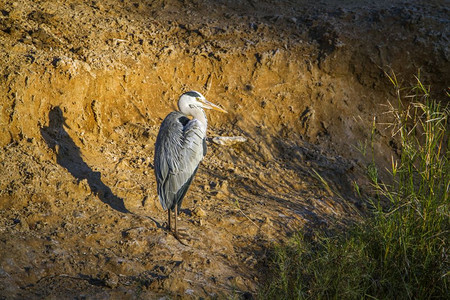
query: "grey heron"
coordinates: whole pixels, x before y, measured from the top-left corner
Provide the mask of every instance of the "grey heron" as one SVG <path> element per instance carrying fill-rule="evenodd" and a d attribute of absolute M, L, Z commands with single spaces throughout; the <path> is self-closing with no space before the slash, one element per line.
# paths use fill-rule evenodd
<path fill-rule="evenodd" d="M 206 141 L 207 119 L 204 109 L 212 109 L 227 113 L 224 109 L 206 100 L 204 96 L 195 91 L 190 91 L 181 95 L 178 101 L 178 105 L 179 111 L 175 111 L 168 114 L 162 123 L 156 140 L 155 147 L 154 167 L 157 184 L 157 190 L 159 199 L 163 209 L 168 211 L 168 230 L 171 231 L 171 211 L 174 211 L 174 236 L 180 241 L 177 230 L 177 215 L 181 207 L 182 201 L 198 169 L 199 164 L 205 155 L 207 150 Z M 192 119 L 188 118 L 190 115 Z"/>

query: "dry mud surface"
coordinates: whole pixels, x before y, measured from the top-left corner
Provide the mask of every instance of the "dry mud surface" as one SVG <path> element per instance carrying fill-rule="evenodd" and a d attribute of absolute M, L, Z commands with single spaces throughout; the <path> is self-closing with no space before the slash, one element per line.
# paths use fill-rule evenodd
<path fill-rule="evenodd" d="M 369 160 L 356 148 L 368 139 L 374 116 L 383 122 L 386 101 L 394 98 L 390 84 L 383 72 L 392 68 L 405 81 L 410 81 L 420 68 L 425 81 L 433 83 L 433 90 L 441 94 L 449 80 L 449 1 L 228 1 L 184 0 L 150 1 L 0 0 L 0 298 L 100 299 L 105 298 L 250 298 L 255 297 L 267 273 L 266 258 L 274 244 L 285 240 L 295 232 L 346 224 L 364 216 L 366 204 L 352 189 L 356 181 L 366 193 L 364 169 Z M 162 119 L 173 109 L 180 94 L 191 89 L 197 90 L 229 111 L 226 115 L 209 111 L 208 152 L 185 199 L 178 224 L 190 235 L 184 246 L 166 231 L 166 214 L 158 204 L 153 168 L 154 142 Z M 386 164 L 397 148 L 388 131 L 376 130 L 375 155 L 380 166 Z M 218 136 L 244 136 L 248 142 L 217 146 L 211 139 Z M 315 172 L 328 182 L 328 189 L 322 184 Z"/>

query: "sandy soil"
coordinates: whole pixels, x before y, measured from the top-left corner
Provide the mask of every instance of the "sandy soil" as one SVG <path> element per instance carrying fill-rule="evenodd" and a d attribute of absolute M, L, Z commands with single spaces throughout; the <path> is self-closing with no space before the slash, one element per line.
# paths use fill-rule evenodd
<path fill-rule="evenodd" d="M 447 1 L 324 1 L 225 1 L 187 0 L 151 1 L 1 0 L 0 10 L 0 299 L 21 298 L 113 298 L 130 299 L 163 297 L 204 298 L 255 298 L 267 271 L 267 255 L 275 243 L 282 242 L 295 232 L 346 224 L 364 216 L 366 204 L 354 191 L 354 183 L 360 185 L 363 193 L 368 192 L 363 171 L 369 160 L 358 149 L 368 140 L 374 116 L 380 124 L 386 121 L 384 104 L 395 96 L 383 71 L 395 70 L 401 80 L 410 81 L 420 68 L 424 80 L 432 83 L 437 95 L 442 94 L 449 82 L 449 6 Z M 154 142 L 162 119 L 174 108 L 179 94 L 192 89 L 200 91 L 211 101 L 222 105 L 230 114 L 209 113 L 209 150 L 185 199 L 179 222 L 189 235 L 186 247 L 166 231 L 166 214 L 158 204 L 153 168 Z M 385 165 L 395 153 L 396 144 L 389 131 L 381 128 L 376 131 L 375 155 L 379 165 Z M 213 143 L 212 138 L 218 136 L 244 136 L 247 142 L 224 146 Z M 315 172 L 329 183 L 326 188 Z"/>

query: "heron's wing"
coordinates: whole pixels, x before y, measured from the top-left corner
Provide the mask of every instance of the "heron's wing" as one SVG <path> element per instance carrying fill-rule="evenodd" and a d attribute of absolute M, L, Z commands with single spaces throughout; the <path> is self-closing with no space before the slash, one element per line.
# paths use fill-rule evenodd
<path fill-rule="evenodd" d="M 155 173 L 157 181 L 159 199 L 164 209 L 173 209 L 176 204 L 181 205 L 181 202 L 197 170 L 198 165 L 204 156 L 204 134 L 201 130 L 197 120 L 190 120 L 182 114 L 178 112 L 173 112 L 166 117 L 161 126 L 155 145 Z"/>

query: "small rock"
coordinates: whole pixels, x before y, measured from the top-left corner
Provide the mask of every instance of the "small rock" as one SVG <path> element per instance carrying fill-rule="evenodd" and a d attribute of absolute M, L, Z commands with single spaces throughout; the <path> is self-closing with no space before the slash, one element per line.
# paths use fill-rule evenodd
<path fill-rule="evenodd" d="M 79 181 L 78 180 L 78 185 L 81 189 L 85 191 L 89 191 L 90 189 L 88 181 L 85 177 L 84 179 L 83 179 Z"/>
<path fill-rule="evenodd" d="M 113 288 L 117 287 L 119 279 L 117 275 L 113 273 L 108 271 L 100 277 L 100 280 L 108 287 Z"/>
<path fill-rule="evenodd" d="M 228 192 L 228 182 L 229 181 L 225 180 L 220 184 L 219 191 L 220 191 L 224 193 Z"/>
<path fill-rule="evenodd" d="M 202 208 L 198 207 L 195 210 L 194 208 L 193 214 L 198 217 L 201 217 L 202 218 L 206 216 L 206 213 Z"/>
<path fill-rule="evenodd" d="M 265 217 L 264 222 L 266 224 L 270 226 L 273 226 L 273 224 L 271 220 L 267 217 Z"/>
<path fill-rule="evenodd" d="M 100 11 L 104 11 L 104 7 L 102 3 L 98 1 L 93 1 L 92 4 L 93 8 L 98 10 Z"/>
<path fill-rule="evenodd" d="M 258 176 L 260 180 L 264 182 L 267 181 L 267 180 L 263 171 L 261 171 Z"/>
<path fill-rule="evenodd" d="M 179 254 L 177 254 L 179 253 L 175 254 L 172 256 L 172 260 L 175 261 L 181 261 L 179 262 L 183 261 L 183 257 Z"/>
<path fill-rule="evenodd" d="M 217 183 L 213 181 L 212 180 L 209 184 L 211 189 L 215 189 L 217 187 Z"/>
<path fill-rule="evenodd" d="M 245 290 L 246 286 L 244 280 L 241 276 L 238 276 L 234 278 L 231 281 L 232 285 L 233 285 L 239 289 L 243 290 L 244 288 Z"/>

